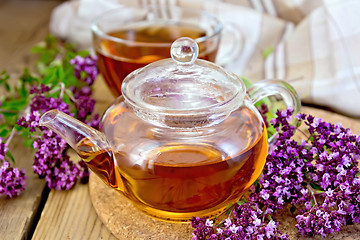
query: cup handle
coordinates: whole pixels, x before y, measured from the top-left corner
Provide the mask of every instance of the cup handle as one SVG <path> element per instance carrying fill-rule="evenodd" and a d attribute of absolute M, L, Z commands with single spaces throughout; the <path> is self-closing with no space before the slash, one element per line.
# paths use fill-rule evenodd
<path fill-rule="evenodd" d="M 283 99 L 284 102 L 287 108 L 291 107 L 293 110 L 292 114 L 294 122 L 295 120 L 294 116 L 300 111 L 301 105 L 300 99 L 294 88 L 291 85 L 284 81 L 280 80 L 270 79 L 272 80 L 265 80 L 257 82 L 250 86 L 247 91 L 250 98 L 251 103 L 254 104 L 260 100 L 266 97 L 276 95 L 280 95 Z M 269 138 L 269 142 L 271 143 L 275 137 L 274 135 L 272 138 Z M 271 104 L 271 99 L 269 99 L 269 100 Z"/>
<path fill-rule="evenodd" d="M 223 29 L 221 35 L 221 39 L 224 39 L 225 35 L 228 37 L 226 38 L 231 40 L 229 46 L 227 46 L 227 51 L 223 51 L 220 46 L 220 48 L 217 55 L 216 62 L 218 65 L 225 66 L 225 65 L 233 60 L 240 55 L 245 45 L 245 37 L 243 33 L 241 31 L 235 24 L 231 23 L 224 23 L 223 25 Z"/>

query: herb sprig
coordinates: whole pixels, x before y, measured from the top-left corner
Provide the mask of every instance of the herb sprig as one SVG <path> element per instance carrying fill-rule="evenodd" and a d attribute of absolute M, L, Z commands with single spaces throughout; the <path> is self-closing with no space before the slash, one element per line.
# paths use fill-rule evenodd
<path fill-rule="evenodd" d="M 33 171 L 47 182 L 47 187 L 59 190 L 72 188 L 79 180 L 86 183 L 89 171 L 84 162 L 75 163 L 71 161 L 67 152 L 68 146 L 65 141 L 50 130 L 43 127 L 39 127 L 38 122 L 41 114 L 52 109 L 58 109 L 94 127 L 99 124 L 99 115 L 91 116 L 94 108 L 95 100 L 90 97 L 92 92 L 91 86 L 98 73 L 96 65 L 96 58 L 92 57 L 87 51 L 77 51 L 70 45 L 61 43 L 54 37 L 50 35 L 43 42 L 33 48 L 32 52 L 40 56 L 33 74 L 26 67 L 23 73 L 16 82 L 3 70 L 0 75 L 0 87 L 6 92 L 0 98 L 0 160 L 2 164 L 0 171 L 0 194 L 12 197 L 19 195 L 24 189 L 26 185 L 25 169 L 20 170 L 11 166 L 15 159 L 7 148 L 16 133 L 24 138 L 24 146 L 36 148 L 33 166 Z"/>
<path fill-rule="evenodd" d="M 353 134 L 350 130 L 343 127 L 339 124 L 334 125 L 309 115 L 297 114 L 298 126 L 291 125 L 291 110 L 277 112 L 277 117 L 270 121 L 271 125 L 277 130 L 277 138 L 268 155 L 263 173 L 259 181 L 251 188 L 249 197 L 235 205 L 229 215 L 222 221 L 216 224 L 213 220 L 193 217 L 191 224 L 194 228 L 193 239 L 288 239 L 288 235 L 280 231 L 280 223 L 276 218 L 280 210 L 289 208 L 291 213 L 296 219 L 296 225 L 301 235 L 310 237 L 319 236 L 324 237 L 334 232 L 339 232 L 345 225 L 359 223 L 360 213 L 360 182 L 358 165 L 360 157 L 360 137 Z M 302 132 L 303 139 L 298 141 L 294 139 L 295 132 L 299 130 L 301 124 L 306 126 L 306 135 Z"/>

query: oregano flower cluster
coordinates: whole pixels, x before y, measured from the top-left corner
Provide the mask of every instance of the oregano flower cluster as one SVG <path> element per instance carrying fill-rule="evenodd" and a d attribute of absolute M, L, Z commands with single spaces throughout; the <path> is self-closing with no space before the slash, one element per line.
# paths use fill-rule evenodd
<path fill-rule="evenodd" d="M 34 132 L 38 129 L 42 130 L 42 135 L 33 142 L 33 147 L 37 150 L 34 157 L 33 170 L 40 178 L 44 178 L 49 188 L 53 188 L 57 190 L 68 190 L 72 188 L 79 179 L 82 182 L 87 182 L 89 171 L 85 163 L 81 161 L 76 164 L 71 161 L 69 156 L 66 151 L 69 146 L 63 139 L 51 130 L 44 127 L 39 127 L 40 116 L 47 111 L 54 109 L 58 110 L 75 117 L 81 121 L 83 121 L 96 128 L 100 120 L 97 114 L 93 119 L 89 120 L 86 118 L 92 114 L 94 108 L 95 100 L 90 98 L 87 91 L 84 95 L 82 90 L 76 91 L 77 95 L 70 95 L 69 97 L 72 101 L 75 107 L 76 117 L 70 110 L 69 104 L 65 103 L 62 95 L 66 94 L 65 89 L 60 89 L 59 97 L 54 97 L 48 96 L 51 92 L 49 87 L 42 85 L 39 88 L 32 87 L 29 93 L 34 94 L 29 106 L 29 113 L 25 116 L 19 119 L 17 123 L 18 125 L 29 129 L 30 132 Z M 86 89 L 93 83 L 98 73 L 96 65 L 96 58 L 76 56 L 75 58 L 70 60 L 70 64 L 75 64 L 75 75 L 82 81 L 86 80 L 89 85 L 85 86 Z M 78 73 L 79 69 L 82 69 L 83 74 Z M 85 67 L 81 66 L 85 63 Z"/>
<path fill-rule="evenodd" d="M 88 181 L 89 171 L 85 163 L 81 161 L 74 163 L 67 154 L 68 145 L 61 137 L 49 129 L 39 126 L 40 116 L 47 111 L 56 109 L 68 114 L 93 127 L 98 127 L 100 119 L 98 114 L 92 116 L 95 100 L 91 98 L 92 91 L 91 86 L 98 75 L 97 58 L 90 55 L 87 51 L 77 52 L 70 46 L 59 44 L 56 38 L 48 36 L 43 44 L 32 48 L 33 52 L 40 54 L 40 59 L 37 65 L 39 71 L 32 75 L 26 68 L 19 78 L 19 84 L 14 86 L 9 83 L 10 76 L 4 71 L 0 73 L 0 85 L 6 90 L 6 94 L 0 97 L 0 165 L 0 195 L 6 195 L 10 197 L 18 196 L 25 188 L 26 184 L 25 170 L 11 167 L 11 162 L 15 160 L 8 149 L 8 145 L 16 134 L 23 136 L 25 146 L 31 146 L 36 150 L 33 161 L 33 172 L 46 181 L 49 188 L 59 190 L 69 190 L 78 182 L 86 183 Z"/>
<path fill-rule="evenodd" d="M 90 55 L 82 57 L 78 55 L 74 58 L 70 60 L 70 65 L 71 63 L 74 67 L 74 74 L 76 78 L 87 83 L 87 84 L 92 85 L 94 81 L 98 74 L 98 70 L 96 64 L 93 64 L 97 62 L 97 57 L 95 56 L 90 56 Z"/>
<path fill-rule="evenodd" d="M 80 174 L 86 179 L 88 175 L 88 170 L 86 166 L 80 163 L 75 164 L 71 161 L 69 156 L 66 151 L 68 147 L 67 143 L 59 136 L 51 130 L 44 127 L 39 127 L 39 121 L 42 113 L 52 109 L 57 109 L 68 114 L 74 115 L 69 112 L 69 105 L 63 102 L 62 98 L 54 98 L 45 96 L 51 88 L 41 85 L 39 89 L 32 86 L 31 93 L 35 94 L 30 104 L 30 110 L 28 114 L 18 120 L 18 125 L 29 129 L 30 132 L 35 132 L 39 128 L 42 130 L 42 135 L 33 142 L 33 147 L 37 150 L 34 157 L 33 170 L 41 178 L 45 178 L 46 181 L 49 188 L 53 188 L 57 190 L 67 190 L 72 188 L 76 183 Z"/>
<path fill-rule="evenodd" d="M 1 167 L 0 168 L 0 195 L 6 195 L 11 198 L 17 196 L 25 189 L 26 185 L 26 178 L 25 171 L 24 169 L 20 170 L 17 168 L 10 167 L 10 163 L 5 160 L 5 156 L 8 150 L 8 147 L 6 143 L 3 143 L 2 138 L 0 138 L 0 161 L 4 161 Z"/>
<path fill-rule="evenodd" d="M 277 217 L 280 209 L 291 209 L 291 213 L 296 219 L 296 227 L 301 235 L 310 237 L 319 236 L 324 237 L 331 233 L 339 231 L 346 225 L 359 222 L 360 212 L 360 182 L 358 164 L 360 157 L 360 137 L 338 124 L 331 124 L 313 116 L 304 114 L 296 114 L 297 126 L 291 125 L 291 109 L 284 111 L 278 111 L 276 118 L 270 121 L 271 125 L 276 128 L 278 134 L 276 140 L 271 146 L 261 178 L 250 190 L 249 197 L 235 205 L 229 215 L 219 223 L 215 224 L 212 220 L 194 217 L 191 223 L 194 228 L 193 239 L 275 239 L 288 239 L 288 235 L 280 231 L 281 227 Z M 295 132 L 302 136 L 301 140 L 295 140 Z M 300 125 L 306 125 L 306 131 L 299 130 Z"/>

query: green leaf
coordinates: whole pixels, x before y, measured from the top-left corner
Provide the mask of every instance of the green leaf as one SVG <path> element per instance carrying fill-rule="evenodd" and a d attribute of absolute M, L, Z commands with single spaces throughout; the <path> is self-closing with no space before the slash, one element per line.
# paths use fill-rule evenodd
<path fill-rule="evenodd" d="M 20 87 L 20 88 L 17 89 L 18 94 L 23 98 L 26 98 L 28 96 L 29 92 L 23 83 Z"/>
<path fill-rule="evenodd" d="M 320 185 L 313 182 L 311 182 L 309 183 L 311 187 L 315 190 L 321 190 L 321 186 Z"/>
<path fill-rule="evenodd" d="M 10 77 L 6 72 L 5 70 L 1 72 L 0 75 L 0 85 L 4 85 L 6 91 L 9 92 L 11 91 L 11 88 L 8 82 L 8 81 L 10 78 Z"/>
<path fill-rule="evenodd" d="M 40 54 L 40 58 L 37 64 L 38 66 L 41 65 L 48 65 L 52 62 L 53 62 L 57 55 L 60 51 L 58 45 L 57 39 L 52 35 L 48 35 L 44 40 L 44 42 L 43 42 L 38 45 L 33 47 L 31 50 L 32 53 Z"/>
<path fill-rule="evenodd" d="M 268 56 L 274 52 L 274 47 L 269 47 L 267 48 L 262 51 L 262 55 L 264 59 L 267 59 Z"/>
<path fill-rule="evenodd" d="M 25 98 L 22 98 L 18 99 L 10 99 L 6 101 L 3 102 L 0 109 L 2 109 L 12 111 L 20 111 L 24 109 L 27 104 L 27 99 Z"/>
<path fill-rule="evenodd" d="M 87 77 L 87 73 L 85 71 L 81 71 L 83 72 L 80 72 L 80 78 L 83 79 Z"/>
<path fill-rule="evenodd" d="M 14 163 L 15 163 L 15 159 L 11 153 L 12 152 L 8 151 L 6 153 L 6 157 L 12 161 Z"/>
<path fill-rule="evenodd" d="M 12 126 L 15 125 L 17 120 L 18 114 L 10 115 L 12 114 L 3 114 L 3 118 L 5 121 L 6 122 L 11 123 Z"/>
<path fill-rule="evenodd" d="M 33 143 L 33 140 L 29 138 L 28 138 L 24 140 L 24 146 L 27 147 L 31 147 Z"/>
<path fill-rule="evenodd" d="M 6 124 L 2 124 L 1 126 L 0 124 L 0 137 L 4 139 L 5 137 L 6 139 L 7 135 L 8 137 L 11 131 L 7 125 Z"/>
<path fill-rule="evenodd" d="M 28 136 L 31 136 L 32 134 L 28 128 L 22 128 L 22 131 L 20 133 L 21 136 L 23 137 L 24 141 L 23 143 L 25 147 L 32 147 L 32 145 L 34 141 L 33 139 Z"/>
<path fill-rule="evenodd" d="M 73 45 L 69 43 L 65 43 L 64 46 L 64 50 L 65 48 L 66 52 L 70 52 L 75 53 L 76 51 L 76 50 Z"/>
<path fill-rule="evenodd" d="M 10 77 L 4 69 L 0 74 L 0 83 L 4 83 L 7 82 L 10 78 Z"/>
<path fill-rule="evenodd" d="M 68 97 L 70 96 L 64 95 L 63 99 L 64 103 L 68 104 L 69 106 L 73 105 L 73 103 L 71 99 Z"/>
<path fill-rule="evenodd" d="M 242 198 L 242 199 L 236 202 L 239 206 L 247 202 L 248 201 L 244 198 Z"/>
<path fill-rule="evenodd" d="M 20 133 L 20 137 L 21 136 L 25 138 L 28 138 L 30 133 L 29 129 L 27 128 L 22 128 L 25 129 Z"/>
<path fill-rule="evenodd" d="M 49 67 L 48 67 L 44 77 L 42 81 L 42 82 L 44 85 L 48 85 L 50 84 L 55 86 L 56 85 L 62 80 L 63 76 L 63 74 L 62 67 L 58 65 L 54 65 Z"/>
<path fill-rule="evenodd" d="M 31 48 L 31 53 L 36 53 L 34 54 L 41 53 L 42 53 L 43 49 L 44 51 L 44 46 L 40 45 L 37 45 Z"/>
<path fill-rule="evenodd" d="M 41 57 L 41 61 L 45 64 L 50 64 L 55 59 L 58 52 L 57 50 L 53 49 L 48 49 L 48 50 L 43 52 Z"/>
<path fill-rule="evenodd" d="M 53 49 L 58 49 L 58 41 L 56 37 L 54 35 L 50 34 L 46 36 L 45 40 L 46 48 Z"/>
<path fill-rule="evenodd" d="M 1 112 L 2 115 L 5 121 L 6 122 L 15 123 L 18 115 L 18 112 L 16 111 L 14 112 Z"/>
<path fill-rule="evenodd" d="M 11 90 L 11 88 L 9 84 L 7 83 L 5 83 L 5 88 L 7 92 L 10 92 Z"/>
<path fill-rule="evenodd" d="M 63 81 L 66 86 L 72 86 L 77 87 L 81 84 L 79 80 L 75 77 L 74 72 L 74 67 L 71 63 L 70 65 L 70 60 L 76 56 L 76 54 L 75 53 L 67 52 L 66 55 L 68 55 L 64 58 L 63 63 L 64 81 Z"/>
<path fill-rule="evenodd" d="M 276 129 L 273 125 L 269 124 L 269 125 L 266 130 L 267 130 L 267 131 L 269 135 L 270 136 L 271 136 L 276 133 Z M 269 117 L 268 120 L 270 120 Z"/>
<path fill-rule="evenodd" d="M 77 51 L 76 55 L 80 55 L 82 57 L 88 56 L 90 54 L 89 51 L 85 50 L 83 50 L 78 52 Z"/>
<path fill-rule="evenodd" d="M 325 192 L 326 191 L 320 190 L 314 190 L 314 193 L 317 194 L 321 194 Z"/>
<path fill-rule="evenodd" d="M 225 214 L 228 215 L 230 214 L 232 210 L 234 205 L 230 204 L 228 204 L 226 208 Z"/>
<path fill-rule="evenodd" d="M 24 130 L 25 128 L 21 126 L 20 126 L 17 124 L 15 124 L 14 129 L 15 127 L 15 131 L 20 132 Z"/>
<path fill-rule="evenodd" d="M 58 82 L 64 81 L 64 76 L 65 76 L 63 68 L 60 64 L 56 69 L 56 76 L 58 80 Z"/>
<path fill-rule="evenodd" d="M 27 83 L 31 85 L 35 84 L 39 82 L 39 79 L 31 75 L 28 69 L 26 68 L 24 68 L 23 74 L 20 76 L 19 81 L 20 79 L 23 83 Z"/>
<path fill-rule="evenodd" d="M 248 88 L 252 85 L 252 82 L 246 78 L 242 76 L 240 78 L 242 79 L 247 89 Z"/>
<path fill-rule="evenodd" d="M 68 85 L 69 86 L 80 87 L 82 83 L 73 75 L 68 76 L 70 75 L 68 75 L 66 78 Z"/>

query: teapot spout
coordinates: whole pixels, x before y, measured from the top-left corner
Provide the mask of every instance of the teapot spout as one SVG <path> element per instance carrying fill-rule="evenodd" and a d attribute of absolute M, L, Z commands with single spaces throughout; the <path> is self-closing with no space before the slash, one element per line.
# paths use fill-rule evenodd
<path fill-rule="evenodd" d="M 44 126 L 49 128 L 55 132 L 67 142 L 84 161 L 89 167 L 95 173 L 107 184 L 114 188 L 118 188 L 117 180 L 115 172 L 115 165 L 113 153 L 103 133 L 60 111 L 56 110 L 50 110 L 42 115 L 39 122 L 39 126 Z"/>

